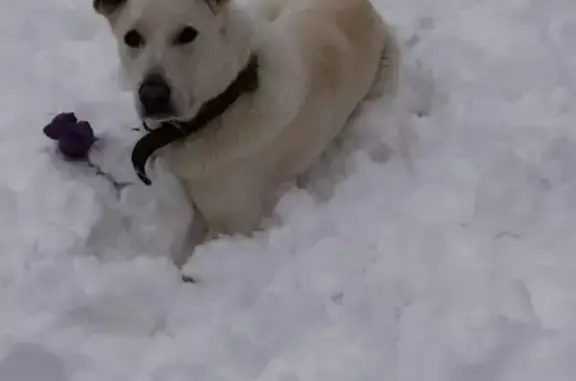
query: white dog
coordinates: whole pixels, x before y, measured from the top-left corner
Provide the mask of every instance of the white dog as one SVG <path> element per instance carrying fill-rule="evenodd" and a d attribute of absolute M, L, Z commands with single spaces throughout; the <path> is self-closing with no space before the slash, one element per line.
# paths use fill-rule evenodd
<path fill-rule="evenodd" d="M 94 8 L 107 19 L 117 39 L 122 66 L 133 89 L 137 111 L 151 131 L 136 144 L 132 160 L 143 181 L 148 182 L 144 169 L 146 161 L 154 152 L 162 156 L 181 179 L 189 196 L 207 224 L 206 240 L 221 234 L 250 234 L 260 227 L 266 204 L 284 182 L 294 180 L 311 166 L 340 132 L 357 106 L 371 94 L 393 93 L 396 87 L 399 56 L 398 46 L 387 25 L 368 0 L 253 0 L 244 6 L 234 0 L 94 0 Z"/>

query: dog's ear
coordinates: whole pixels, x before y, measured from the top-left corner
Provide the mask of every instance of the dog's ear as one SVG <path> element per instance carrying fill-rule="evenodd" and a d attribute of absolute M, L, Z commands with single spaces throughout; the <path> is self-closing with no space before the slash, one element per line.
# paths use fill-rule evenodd
<path fill-rule="evenodd" d="M 218 13 L 229 4 L 231 0 L 205 0 L 208 5 L 213 12 L 214 14 Z"/>
<path fill-rule="evenodd" d="M 106 16 L 112 14 L 121 8 L 128 0 L 93 0 L 93 6 L 96 11 L 101 14 Z"/>

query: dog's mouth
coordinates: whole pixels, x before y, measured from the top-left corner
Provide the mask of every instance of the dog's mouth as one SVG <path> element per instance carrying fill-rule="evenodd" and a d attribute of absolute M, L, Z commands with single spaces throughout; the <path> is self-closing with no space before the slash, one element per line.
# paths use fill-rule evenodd
<path fill-rule="evenodd" d="M 143 120 L 147 120 L 153 124 L 164 122 L 168 122 L 176 120 L 181 118 L 180 113 L 176 111 L 175 107 L 171 105 L 160 108 L 161 107 L 144 106 L 141 102 L 137 102 L 140 103 L 137 105 L 139 117 Z"/>
<path fill-rule="evenodd" d="M 171 112 L 163 112 L 165 113 L 160 113 L 152 114 L 142 113 L 140 114 L 142 119 L 148 120 L 155 123 L 170 122 L 175 120 L 179 117 L 177 115 Z"/>

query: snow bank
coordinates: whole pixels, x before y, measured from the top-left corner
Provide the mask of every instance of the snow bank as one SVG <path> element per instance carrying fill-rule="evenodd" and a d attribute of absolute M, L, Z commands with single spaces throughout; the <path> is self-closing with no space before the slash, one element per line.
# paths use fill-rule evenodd
<path fill-rule="evenodd" d="M 21 0 L 0 6 L 0 37 L 2 44 L 0 114 L 0 381 L 182 381 L 186 380 L 329 381 L 487 381 L 572 380 L 576 371 L 576 255 L 576 169 L 575 97 L 576 93 L 576 26 L 572 1 L 471 0 L 376 0 L 402 40 L 405 57 L 400 103 L 394 110 L 374 103 L 361 112 L 343 153 L 318 172 L 330 175 L 316 180 L 309 191 L 290 191 L 277 208 L 282 224 L 253 239 L 224 239 L 203 247 L 186 268 L 201 281 L 196 285 L 183 284 L 167 257 L 183 241 L 183 226 L 193 218 L 175 180 L 165 171 L 151 189 L 136 185 L 119 193 L 90 168 L 65 163 L 55 156 L 50 142 L 41 133 L 42 126 L 58 111 L 73 111 L 90 122 L 104 140 L 92 159 L 121 180 L 136 181 L 127 160 L 136 125 L 129 94 L 118 91 L 116 55 L 104 23 L 92 13 L 90 2 Z M 410 132 L 413 170 L 403 161 L 397 128 Z"/>

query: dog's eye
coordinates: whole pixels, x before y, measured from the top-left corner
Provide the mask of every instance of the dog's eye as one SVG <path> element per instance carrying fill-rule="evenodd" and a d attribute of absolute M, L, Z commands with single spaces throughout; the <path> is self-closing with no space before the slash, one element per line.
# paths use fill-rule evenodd
<path fill-rule="evenodd" d="M 190 43 L 193 42 L 196 37 L 198 33 L 196 29 L 192 27 L 186 26 L 188 27 L 184 27 L 181 31 L 180 30 L 174 39 L 174 44 L 179 45 L 185 45 Z"/>
<path fill-rule="evenodd" d="M 130 30 L 125 34 L 124 39 L 125 44 L 132 48 L 136 48 L 141 46 L 144 42 L 144 39 L 141 34 L 134 30 Z"/>

